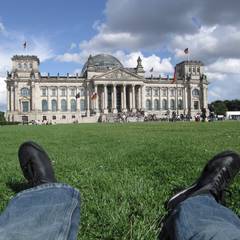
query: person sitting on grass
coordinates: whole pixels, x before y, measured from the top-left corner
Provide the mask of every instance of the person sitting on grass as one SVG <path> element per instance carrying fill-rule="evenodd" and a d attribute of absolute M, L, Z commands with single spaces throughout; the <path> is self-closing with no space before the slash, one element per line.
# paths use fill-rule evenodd
<path fill-rule="evenodd" d="M 240 167 L 240 155 L 232 151 L 225 151 L 215 156 L 207 163 L 200 176 L 194 184 L 171 197 L 166 203 L 166 208 L 168 212 L 162 222 L 162 228 L 158 238 L 161 240 L 224 240 L 235 240 L 240 239 L 240 220 L 236 214 L 222 204 L 225 204 L 224 197 L 224 193 L 231 182 L 239 171 Z"/>
<path fill-rule="evenodd" d="M 20 192 L 11 200 L 5 210 L 0 216 L 0 240 L 76 240 L 77 236 L 80 219 L 80 194 L 78 190 L 66 184 L 57 182 L 49 157 L 42 147 L 36 143 L 29 141 L 23 143 L 20 147 L 18 153 L 21 169 L 31 188 Z M 224 192 L 239 171 L 240 167 L 240 157 L 237 153 L 230 151 L 225 151 L 213 157 L 204 168 L 201 175 L 195 183 L 188 188 L 171 197 L 166 206 L 169 212 L 167 216 L 163 219 L 162 229 L 159 236 L 161 240 L 169 239 L 186 240 L 227 240 L 240 239 L 240 220 L 231 210 L 223 206 L 224 198 Z"/>
<path fill-rule="evenodd" d="M 9 203 L 5 210 L 0 216 L 0 240 L 69 240 L 73 240 L 77 239 L 78 228 L 80 219 L 80 195 L 78 190 L 66 184 L 61 183 L 57 183 L 49 157 L 42 147 L 33 142 L 29 141 L 22 144 L 19 149 L 18 153 L 21 169 L 31 188 L 18 193 Z"/>

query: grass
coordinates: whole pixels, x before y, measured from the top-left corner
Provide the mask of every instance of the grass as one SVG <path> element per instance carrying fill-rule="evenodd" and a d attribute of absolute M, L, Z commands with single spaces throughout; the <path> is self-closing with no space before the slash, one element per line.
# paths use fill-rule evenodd
<path fill-rule="evenodd" d="M 158 225 L 159 218 L 165 213 L 163 205 L 174 189 L 186 186 L 192 183 L 200 172 L 207 160 L 217 153 L 226 149 L 231 149 L 240 152 L 240 122 L 234 122 L 194 123 L 150 123 L 128 124 L 91 124 L 69 125 L 39 126 L 5 126 L 0 128 L 0 147 L 1 151 L 0 160 L 0 209 L 3 210 L 10 198 L 15 195 L 14 183 L 24 182 L 17 159 L 18 146 L 24 141 L 30 139 L 38 142 L 47 150 L 53 162 L 58 180 L 69 184 L 79 189 L 82 197 L 81 222 L 78 239 L 84 240 L 95 239 L 156 239 L 159 230 Z M 239 188 L 240 178 L 237 178 L 231 188 L 234 196 L 229 201 L 229 205 L 236 213 L 240 215 L 240 192 Z"/>

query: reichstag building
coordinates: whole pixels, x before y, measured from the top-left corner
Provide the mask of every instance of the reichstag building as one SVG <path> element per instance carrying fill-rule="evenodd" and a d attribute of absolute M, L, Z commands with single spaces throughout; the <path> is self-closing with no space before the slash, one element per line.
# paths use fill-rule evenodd
<path fill-rule="evenodd" d="M 174 113 L 188 115 L 193 117 L 200 112 L 202 108 L 207 108 L 207 104 L 208 84 L 202 61 L 184 61 L 176 65 L 174 78 L 156 76 L 146 78 L 144 68 L 140 57 L 137 59 L 135 68 L 130 68 L 124 67 L 120 61 L 111 55 L 103 54 L 93 56 L 90 55 L 82 70 L 81 74 L 71 75 L 67 74 L 63 76 L 58 74 L 55 76 L 48 75 L 44 76 L 40 73 L 39 68 L 40 62 L 37 56 L 21 55 L 15 55 L 12 59 L 12 71 L 8 72 L 6 81 L 7 91 L 7 109 L 6 116 L 9 121 L 45 121 L 57 123 L 88 122 L 97 122 L 100 116 L 116 115 L 120 113 L 131 114 L 141 112 L 146 115 L 151 114 L 161 117 Z"/>

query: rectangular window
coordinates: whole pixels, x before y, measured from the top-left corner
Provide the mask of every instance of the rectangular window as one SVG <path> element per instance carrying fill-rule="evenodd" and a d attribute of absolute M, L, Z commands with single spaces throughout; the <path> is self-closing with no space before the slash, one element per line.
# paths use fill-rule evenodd
<path fill-rule="evenodd" d="M 56 95 L 56 89 L 52 89 L 52 96 L 55 97 Z"/>
<path fill-rule="evenodd" d="M 25 112 L 29 112 L 29 102 L 27 101 L 23 101 L 22 104 L 22 111 Z"/>
<path fill-rule="evenodd" d="M 162 96 L 166 97 L 167 95 L 167 89 L 163 89 L 162 94 Z"/>
<path fill-rule="evenodd" d="M 75 115 L 72 115 L 72 119 L 75 119 Z"/>
<path fill-rule="evenodd" d="M 47 96 L 47 90 L 48 89 L 44 88 L 42 90 L 42 96 Z"/>
<path fill-rule="evenodd" d="M 170 92 L 170 96 L 172 96 L 172 98 L 175 94 L 175 93 L 174 89 L 171 89 Z"/>
<path fill-rule="evenodd" d="M 159 91 L 157 90 L 159 89 L 154 89 L 154 96 L 158 96 Z"/>
<path fill-rule="evenodd" d="M 66 116 L 64 115 L 62 115 L 62 119 L 66 119 Z"/>
<path fill-rule="evenodd" d="M 75 96 L 75 89 L 71 89 L 71 96 Z"/>
<path fill-rule="evenodd" d="M 151 88 L 146 88 L 146 96 L 151 96 Z"/>
<path fill-rule="evenodd" d="M 198 110 L 199 108 L 199 102 L 198 101 L 194 101 L 194 110 Z"/>
<path fill-rule="evenodd" d="M 61 89 L 61 96 L 66 96 L 66 89 Z"/>
<path fill-rule="evenodd" d="M 56 116 L 52 116 L 52 119 L 55 120 L 56 120 Z"/>

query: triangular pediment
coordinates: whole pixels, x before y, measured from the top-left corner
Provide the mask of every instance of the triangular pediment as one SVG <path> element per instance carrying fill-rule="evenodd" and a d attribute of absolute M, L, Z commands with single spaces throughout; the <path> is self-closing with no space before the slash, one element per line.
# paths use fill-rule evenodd
<path fill-rule="evenodd" d="M 144 78 L 130 71 L 123 68 L 118 68 L 111 70 L 100 75 L 97 75 L 93 76 L 93 79 L 110 79 L 115 80 L 113 79 L 122 80 L 143 80 Z"/>

